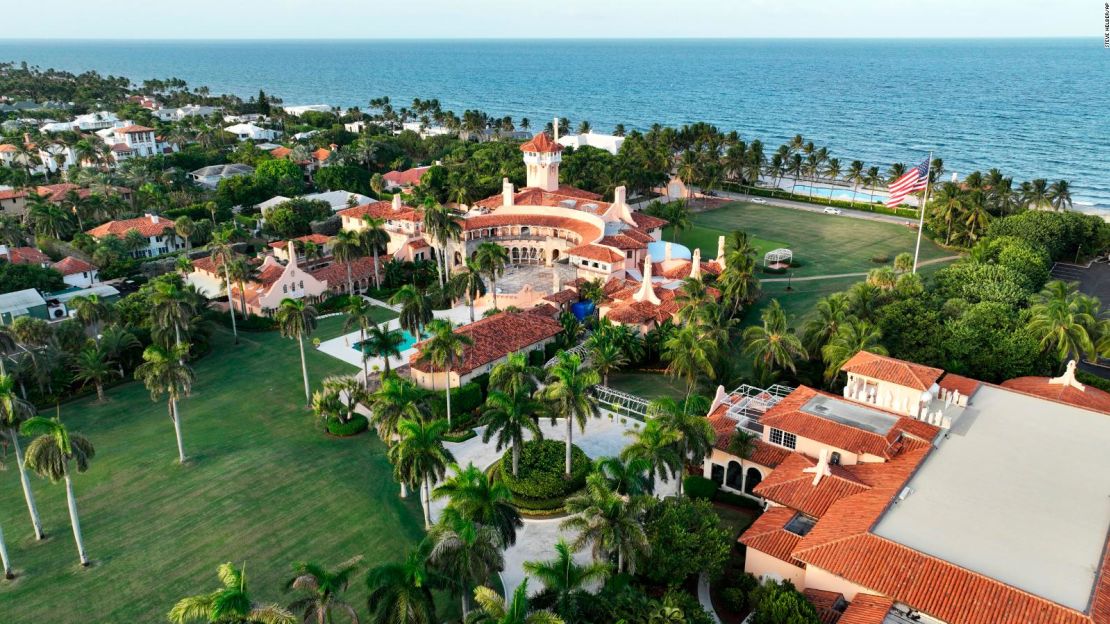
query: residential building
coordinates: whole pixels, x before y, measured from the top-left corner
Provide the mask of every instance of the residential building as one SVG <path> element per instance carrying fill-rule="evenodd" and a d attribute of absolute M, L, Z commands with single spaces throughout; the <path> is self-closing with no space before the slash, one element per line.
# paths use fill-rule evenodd
<path fill-rule="evenodd" d="M 35 264 L 45 268 L 50 267 L 52 264 L 51 258 L 37 248 L 23 246 L 21 247 L 12 247 L 0 244 L 0 258 L 1 258 L 12 264 Z"/>
<path fill-rule="evenodd" d="M 624 137 L 613 135 L 589 132 L 584 134 L 570 135 L 563 136 L 558 139 L 559 144 L 565 147 L 571 147 L 577 149 L 586 146 L 602 149 L 616 155 L 624 141 Z"/>
<path fill-rule="evenodd" d="M 708 417 L 719 437 L 712 455 L 704 461 L 704 474 L 724 487 L 764 501 L 767 510 L 739 538 L 746 547 L 745 570 L 758 576 L 789 580 L 823 612 L 823 621 L 883 624 L 1014 624 L 1036 622 L 1103 624 L 1110 621 L 1110 552 L 1106 541 L 1110 527 L 1110 471 L 1102 470 L 1110 442 L 1110 394 L 1077 382 L 1074 363 L 1058 378 L 1019 378 L 996 386 L 934 368 L 860 351 L 841 367 L 849 379 L 840 396 L 805 387 L 740 388 L 730 394 L 719 389 Z M 745 459 L 733 454 L 733 438 L 754 435 L 755 443 Z"/>
<path fill-rule="evenodd" d="M 208 117 L 222 111 L 222 107 L 208 106 L 193 104 L 189 104 L 181 107 L 172 109 L 168 108 L 163 108 L 155 111 L 154 115 L 164 122 L 180 121 L 188 117 L 198 116 L 203 117 Z"/>
<path fill-rule="evenodd" d="M 129 124 L 121 127 L 116 127 L 104 132 L 102 136 L 106 143 L 110 145 L 114 159 L 118 162 L 133 157 L 148 157 L 157 154 L 172 153 L 177 147 L 161 140 L 156 134 L 155 129 L 139 125 Z"/>
<path fill-rule="evenodd" d="M 315 104 L 311 105 L 283 106 L 283 110 L 288 114 L 295 117 L 299 117 L 305 113 L 310 112 L 334 113 L 334 109 L 330 106 L 325 104 Z"/>
<path fill-rule="evenodd" d="M 233 135 L 240 141 L 274 141 L 281 135 L 280 131 L 264 128 L 251 123 L 238 123 L 224 128 L 225 131 Z"/>
<path fill-rule="evenodd" d="M 441 136 L 454 134 L 451 130 L 443 126 L 433 124 L 429 125 L 419 121 L 403 122 L 401 130 L 395 130 L 394 133 L 398 134 L 402 131 L 410 131 L 415 132 L 423 138 L 435 136 Z"/>
<path fill-rule="evenodd" d="M 425 359 L 423 349 L 426 343 L 422 342 L 415 344 L 417 351 L 410 359 L 410 374 L 415 382 L 426 388 L 458 387 L 478 376 L 488 372 L 514 352 L 527 352 L 545 348 L 562 330 L 560 323 L 540 307 L 521 312 L 505 311 L 456 328 L 455 332 L 470 339 L 471 344 L 465 345 L 463 354 L 452 367 L 449 374 Z"/>
<path fill-rule="evenodd" d="M 101 111 L 76 116 L 73 120 L 65 122 L 55 122 L 47 123 L 40 127 L 40 132 L 47 133 L 70 131 L 93 132 L 112 127 L 121 120 L 113 112 Z"/>
<path fill-rule="evenodd" d="M 71 287 L 86 288 L 92 287 L 99 282 L 98 273 L 98 268 L 90 263 L 73 256 L 68 256 L 52 265 L 55 270 L 62 274 L 64 282 Z"/>
<path fill-rule="evenodd" d="M 125 238 L 131 230 L 135 230 L 148 241 L 146 246 L 129 253 L 134 258 L 152 257 L 186 248 L 186 241 L 175 233 L 173 220 L 156 215 L 146 214 L 144 216 L 130 219 L 109 221 L 85 232 L 94 238 L 101 239 L 111 236 L 121 239 Z"/>
<path fill-rule="evenodd" d="M 36 289 L 31 288 L 23 290 L 0 294 L 0 324 L 10 325 L 14 319 L 24 315 L 45 320 L 49 319 L 46 301 Z"/>
<path fill-rule="evenodd" d="M 230 164 L 213 165 L 200 168 L 189 173 L 189 178 L 201 186 L 212 189 L 217 188 L 220 181 L 227 178 L 246 175 L 248 176 L 253 174 L 254 168 L 248 165 L 237 163 L 228 163 Z"/>
<path fill-rule="evenodd" d="M 26 214 L 28 191 L 24 189 L 17 189 L 7 188 L 5 189 L 0 189 L 0 215 L 11 216 L 22 218 Z"/>
<path fill-rule="evenodd" d="M 419 167 L 414 167 L 403 171 L 393 170 L 383 174 L 384 188 L 389 191 L 400 190 L 408 190 L 415 186 L 419 186 L 422 175 L 432 167 L 429 166 L 423 166 Z"/>
<path fill-rule="evenodd" d="M 75 192 L 80 199 L 86 199 L 92 195 L 93 190 L 73 183 L 58 183 L 56 184 L 40 185 L 34 188 L 35 193 L 45 198 L 52 203 L 59 203 L 64 202 L 71 191 Z M 104 187 L 103 191 L 114 195 L 118 195 L 123 201 L 130 202 L 132 195 L 132 190 L 125 187 L 112 186 L 110 187 Z"/>
<path fill-rule="evenodd" d="M 334 237 L 318 234 L 311 234 L 292 239 L 293 245 L 289 245 L 290 241 L 281 240 L 272 242 L 268 245 L 272 251 L 273 255 L 284 262 L 290 262 L 290 249 L 296 249 L 298 254 L 298 262 L 307 264 L 315 259 L 306 257 L 307 243 L 314 245 L 316 250 L 316 259 L 332 256 L 332 242 Z"/>

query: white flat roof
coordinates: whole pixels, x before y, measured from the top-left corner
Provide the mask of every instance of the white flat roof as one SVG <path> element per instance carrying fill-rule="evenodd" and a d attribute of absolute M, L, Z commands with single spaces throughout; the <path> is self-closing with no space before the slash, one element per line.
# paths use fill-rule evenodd
<path fill-rule="evenodd" d="M 910 495 L 890 508 L 875 526 L 873 533 L 1079 611 L 1086 611 L 1091 600 L 1110 526 L 1110 415 L 984 385 L 977 391 L 959 420 L 909 481 Z"/>

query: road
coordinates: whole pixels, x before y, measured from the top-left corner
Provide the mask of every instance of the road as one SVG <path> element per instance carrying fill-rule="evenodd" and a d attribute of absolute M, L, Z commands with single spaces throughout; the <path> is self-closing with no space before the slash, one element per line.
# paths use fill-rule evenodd
<path fill-rule="evenodd" d="M 768 205 L 772 205 L 816 213 L 823 213 L 825 206 L 818 204 L 786 199 L 764 197 L 726 191 L 717 191 L 715 196 L 734 200 L 750 202 L 757 198 L 765 201 Z M 916 224 L 916 220 L 909 218 L 845 209 L 840 216 L 844 217 L 891 223 L 908 226 Z"/>

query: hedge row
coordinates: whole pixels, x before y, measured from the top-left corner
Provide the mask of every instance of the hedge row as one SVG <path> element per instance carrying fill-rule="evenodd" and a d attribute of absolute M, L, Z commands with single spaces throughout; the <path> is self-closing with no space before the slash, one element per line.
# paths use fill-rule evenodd
<path fill-rule="evenodd" d="M 791 193 L 785 190 L 773 190 L 756 187 L 744 186 L 733 183 L 724 183 L 721 189 L 757 196 L 784 199 L 814 204 L 829 205 L 840 208 L 907 218 L 918 218 L 918 211 L 914 208 L 904 208 L 890 209 L 879 203 L 854 202 L 847 200 L 833 200 L 818 198 L 800 194 Z"/>
<path fill-rule="evenodd" d="M 746 496 L 723 490 L 715 481 L 696 475 L 691 475 L 684 478 L 684 489 L 689 498 L 709 500 L 734 506 L 756 510 L 762 510 L 762 504 Z"/>
<path fill-rule="evenodd" d="M 592 469 L 592 464 L 586 455 L 579 447 L 572 445 L 572 469 L 569 479 L 565 474 L 565 442 L 558 440 L 533 440 L 525 443 L 521 450 L 518 475 L 512 475 L 512 449 L 507 449 L 500 462 L 500 474 L 503 481 L 516 497 L 533 500 L 564 498 L 568 495 L 581 489 L 585 484 L 586 478 Z"/>
<path fill-rule="evenodd" d="M 357 435 L 367 430 L 369 426 L 369 421 L 365 418 L 360 416 L 356 416 L 349 421 L 343 422 L 336 418 L 331 418 L 327 419 L 326 424 L 327 431 L 332 435 L 340 437 L 345 437 Z"/>

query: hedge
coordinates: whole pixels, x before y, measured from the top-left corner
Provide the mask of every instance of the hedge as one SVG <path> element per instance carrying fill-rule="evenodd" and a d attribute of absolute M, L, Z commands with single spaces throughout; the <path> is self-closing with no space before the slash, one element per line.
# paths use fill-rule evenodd
<path fill-rule="evenodd" d="M 500 474 L 503 481 L 515 495 L 531 500 L 564 498 L 568 495 L 584 487 L 587 475 L 592 471 L 592 463 L 586 455 L 579 447 L 572 445 L 572 468 L 569 480 L 565 475 L 565 442 L 557 440 L 533 440 L 525 443 L 520 454 L 519 475 L 512 475 L 512 448 L 507 449 L 500 462 Z"/>
<path fill-rule="evenodd" d="M 749 497 L 720 489 L 719 488 L 713 497 L 714 501 L 733 506 L 749 509 L 762 511 L 763 507 L 759 502 Z"/>
<path fill-rule="evenodd" d="M 690 475 L 685 478 L 684 483 L 684 490 L 690 498 L 699 499 L 712 500 L 719 488 L 718 484 L 710 479 L 695 475 Z"/>
<path fill-rule="evenodd" d="M 332 435 L 341 437 L 345 437 L 357 435 L 367 430 L 369 426 L 369 421 L 365 418 L 360 416 L 356 416 L 349 421 L 343 422 L 336 418 L 328 418 L 326 422 L 327 431 Z"/>
<path fill-rule="evenodd" d="M 255 332 L 273 331 L 277 329 L 276 321 L 270 317 L 264 317 L 251 314 L 245 319 L 237 314 L 235 320 L 236 329 L 240 331 Z M 220 323 L 227 327 L 231 328 L 231 321 L 229 316 L 226 312 L 220 314 L 216 317 Z"/>
<path fill-rule="evenodd" d="M 544 350 L 535 349 L 528 353 L 528 362 L 531 366 L 540 367 L 546 362 Z"/>
<path fill-rule="evenodd" d="M 460 443 L 469 440 L 477 436 L 477 432 L 473 429 L 468 429 L 461 432 L 450 432 L 444 435 L 443 438 L 445 442 Z"/>
<path fill-rule="evenodd" d="M 350 295 L 335 295 L 315 305 L 317 311 L 321 314 L 341 311 L 346 308 L 350 300 Z"/>

